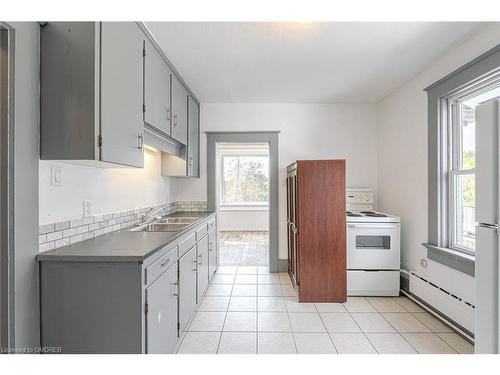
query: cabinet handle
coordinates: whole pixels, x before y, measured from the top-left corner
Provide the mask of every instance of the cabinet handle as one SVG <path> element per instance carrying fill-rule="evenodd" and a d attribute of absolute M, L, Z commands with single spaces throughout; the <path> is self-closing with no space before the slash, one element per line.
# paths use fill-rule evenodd
<path fill-rule="evenodd" d="M 138 149 L 143 150 L 144 144 L 144 140 L 143 135 L 142 133 L 138 133 Z"/>
<path fill-rule="evenodd" d="M 175 126 L 176 128 L 177 124 L 177 114 L 174 114 L 173 117 L 173 126 Z"/>
<path fill-rule="evenodd" d="M 210 251 L 214 250 L 212 248 L 212 244 L 210 241 L 209 246 L 209 251 Z"/>
<path fill-rule="evenodd" d="M 173 283 L 173 284 L 175 288 L 175 292 L 172 294 L 175 296 L 179 296 L 179 284 L 180 283 L 177 282 Z"/>
<path fill-rule="evenodd" d="M 193 166 L 193 158 L 191 157 L 189 157 L 189 166 Z"/>
<path fill-rule="evenodd" d="M 197 260 L 193 260 L 193 262 L 195 266 L 193 270 L 193 272 L 197 272 L 198 270 L 197 268 L 198 262 Z"/>
<path fill-rule="evenodd" d="M 171 118 L 171 109 L 169 108 L 167 108 L 167 122 L 170 122 Z"/>
<path fill-rule="evenodd" d="M 169 263 L 171 259 L 170 258 L 165 260 L 160 264 L 160 267 L 164 267 Z"/>
<path fill-rule="evenodd" d="M 198 254 L 198 258 L 201 260 L 198 261 L 198 265 L 202 265 L 203 261 L 203 258 L 201 253 L 199 256 Z"/>

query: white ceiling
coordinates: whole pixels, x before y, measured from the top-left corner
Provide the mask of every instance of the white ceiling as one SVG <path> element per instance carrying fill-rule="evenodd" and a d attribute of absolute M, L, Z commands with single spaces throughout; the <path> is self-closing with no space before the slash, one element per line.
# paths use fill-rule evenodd
<path fill-rule="evenodd" d="M 199 22 L 147 22 L 148 26 L 171 61 L 201 102 L 284 102 L 327 103 L 344 102 L 357 103 L 376 102 L 424 69 L 435 59 L 473 30 L 479 27 L 480 23 L 452 22 L 375 23 L 295 23 L 233 22 L 229 23 Z"/>

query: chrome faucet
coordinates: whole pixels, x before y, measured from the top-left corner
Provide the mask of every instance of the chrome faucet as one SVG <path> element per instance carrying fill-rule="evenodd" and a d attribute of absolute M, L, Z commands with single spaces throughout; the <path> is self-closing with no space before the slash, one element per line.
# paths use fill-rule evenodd
<path fill-rule="evenodd" d="M 144 224 L 148 222 L 152 219 L 156 218 L 156 214 L 165 209 L 165 207 L 161 207 L 156 209 L 152 208 L 150 210 L 143 214 L 141 216 L 142 223 Z"/>

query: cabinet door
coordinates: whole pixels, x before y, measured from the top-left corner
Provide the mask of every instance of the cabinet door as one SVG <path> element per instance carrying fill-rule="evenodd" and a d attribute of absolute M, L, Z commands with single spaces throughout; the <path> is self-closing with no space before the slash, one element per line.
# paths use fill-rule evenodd
<path fill-rule="evenodd" d="M 171 136 L 182 144 L 187 144 L 188 126 L 188 95 L 187 91 L 179 80 L 175 75 L 172 75 L 172 119 Z"/>
<path fill-rule="evenodd" d="M 189 95 L 188 108 L 188 142 L 187 165 L 188 171 L 187 169 L 188 176 L 195 177 L 199 177 L 199 106 L 197 102 Z"/>
<path fill-rule="evenodd" d="M 150 41 L 146 38 L 144 52 L 144 122 L 155 127 L 170 136 L 171 130 L 171 109 L 170 86 L 171 72 L 169 67 L 160 54 Z"/>
<path fill-rule="evenodd" d="M 208 263 L 209 259 L 208 240 L 208 235 L 206 235 L 196 244 L 197 250 L 198 265 L 197 268 L 197 302 L 200 303 L 208 285 L 209 278 Z"/>
<path fill-rule="evenodd" d="M 143 167 L 143 115 L 142 111 L 143 99 L 142 89 L 143 85 L 143 34 L 135 22 L 102 22 L 101 27 L 101 80 L 100 107 L 101 111 L 100 132 L 102 139 L 102 145 L 100 149 L 100 159 L 104 161 L 137 167 Z"/>
<path fill-rule="evenodd" d="M 177 325 L 178 299 L 177 264 L 175 264 L 150 286 L 146 291 L 146 302 L 148 307 L 146 318 L 146 353 L 173 353 L 176 347 L 178 335 Z"/>
<path fill-rule="evenodd" d="M 209 250 L 208 261 L 209 275 L 209 279 L 211 279 L 215 273 L 217 269 L 217 256 L 218 258 L 217 252 L 218 248 L 217 247 L 218 242 L 217 239 L 217 231 L 218 230 L 214 229 L 213 230 L 209 232 L 208 236 L 209 240 Z"/>
<path fill-rule="evenodd" d="M 196 291 L 197 293 L 197 257 L 196 246 L 193 246 L 179 261 L 179 323 L 180 333 L 186 330 L 189 321 L 196 308 L 197 300 Z"/>

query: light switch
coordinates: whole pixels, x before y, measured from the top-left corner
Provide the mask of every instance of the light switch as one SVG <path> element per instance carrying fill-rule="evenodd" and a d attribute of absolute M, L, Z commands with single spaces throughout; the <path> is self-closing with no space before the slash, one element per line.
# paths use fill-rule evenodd
<path fill-rule="evenodd" d="M 62 167 L 58 166 L 52 166 L 51 169 L 51 178 L 50 185 L 53 186 L 60 186 L 62 185 L 62 181 L 63 175 Z"/>

